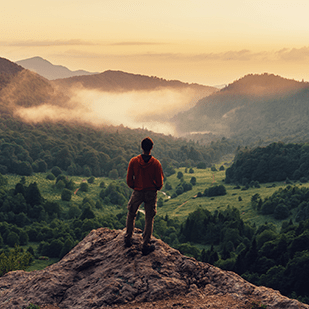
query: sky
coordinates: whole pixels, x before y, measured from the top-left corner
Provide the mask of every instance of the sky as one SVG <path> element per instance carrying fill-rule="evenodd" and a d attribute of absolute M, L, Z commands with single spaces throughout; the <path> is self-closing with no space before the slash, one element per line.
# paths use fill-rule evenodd
<path fill-rule="evenodd" d="M 179 80 L 186 82 L 214 86 L 231 83 L 247 74 L 266 72 L 292 79 L 309 81 L 309 24 L 308 20 L 309 0 L 218 0 L 214 1 L 200 0 L 82 0 L 11 0 L 1 4 L 0 17 L 0 57 L 14 61 L 39 56 L 57 65 L 63 65 L 72 70 L 82 69 L 93 72 L 102 72 L 106 70 L 120 70 L 126 72 Z"/>

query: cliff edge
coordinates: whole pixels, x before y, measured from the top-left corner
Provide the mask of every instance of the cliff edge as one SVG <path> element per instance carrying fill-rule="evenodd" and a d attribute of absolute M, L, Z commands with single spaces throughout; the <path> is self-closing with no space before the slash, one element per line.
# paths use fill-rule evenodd
<path fill-rule="evenodd" d="M 263 308 L 259 305 L 266 305 L 268 309 L 273 308 L 309 308 L 309 306 L 283 296 L 279 292 L 269 288 L 258 287 L 248 282 L 233 272 L 224 271 L 209 264 L 196 261 L 183 255 L 160 240 L 154 238 L 155 251 L 146 256 L 142 256 L 141 249 L 142 236 L 139 232 L 134 234 L 132 247 L 124 248 L 124 231 L 101 228 L 93 231 L 64 257 L 61 261 L 48 267 L 43 270 L 30 272 L 20 271 L 10 272 L 0 278 L 0 308 L 24 308 L 31 303 L 39 305 L 43 308 L 77 309 L 100 308 L 201 308 Z"/>

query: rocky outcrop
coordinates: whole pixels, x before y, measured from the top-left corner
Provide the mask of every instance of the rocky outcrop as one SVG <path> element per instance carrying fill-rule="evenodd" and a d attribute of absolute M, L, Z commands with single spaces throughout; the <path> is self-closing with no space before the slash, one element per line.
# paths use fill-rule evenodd
<path fill-rule="evenodd" d="M 309 308 L 308 306 L 283 296 L 278 292 L 269 288 L 253 286 L 235 273 L 221 270 L 209 264 L 196 261 L 183 255 L 160 240 L 154 239 L 155 251 L 146 256 L 141 254 L 141 243 L 142 237 L 140 233 L 134 233 L 133 244 L 130 248 L 124 248 L 124 231 L 101 228 L 93 231 L 59 262 L 50 266 L 43 270 L 30 272 L 20 271 L 11 272 L 0 278 L 0 308 L 24 308 L 30 303 L 39 305 L 50 304 L 59 308 L 85 309 L 90 308 L 147 308 L 146 304 L 152 303 L 152 308 L 253 308 L 252 304 L 262 303 L 269 308 Z"/>

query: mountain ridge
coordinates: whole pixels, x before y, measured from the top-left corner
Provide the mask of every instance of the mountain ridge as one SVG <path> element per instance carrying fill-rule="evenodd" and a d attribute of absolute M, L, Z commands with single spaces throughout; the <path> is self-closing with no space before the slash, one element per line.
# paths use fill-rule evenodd
<path fill-rule="evenodd" d="M 301 309 L 309 308 L 309 306 L 283 296 L 277 291 L 268 288 L 254 286 L 233 272 L 224 271 L 209 264 L 196 261 L 195 259 L 184 256 L 178 251 L 170 247 L 161 240 L 154 238 L 155 251 L 146 256 L 141 254 L 142 240 L 141 230 L 136 229 L 133 238 L 133 245 L 129 248 L 124 248 L 124 230 L 110 230 L 106 228 L 100 228 L 92 231 L 60 261 L 40 271 L 27 272 L 23 271 L 9 272 L 0 278 L 0 304 L 3 309 L 26 307 L 29 303 L 37 304 L 41 306 L 52 305 L 56 308 L 121 308 L 149 308 L 150 303 L 155 308 L 169 308 L 173 307 L 198 308 L 236 308 L 250 309 L 255 304 L 261 303 L 272 309 L 278 308 Z"/>
<path fill-rule="evenodd" d="M 90 72 L 83 70 L 79 70 L 73 71 L 64 66 L 60 65 L 55 65 L 48 61 L 48 60 L 41 58 L 43 57 L 35 56 L 37 57 L 33 57 L 17 61 L 15 62 L 19 65 L 25 68 L 35 72 L 44 77 L 50 80 L 75 76 L 82 75 L 87 75 L 96 74 L 96 72 Z"/>
<path fill-rule="evenodd" d="M 218 91 L 218 89 L 214 87 L 201 85 L 194 83 L 184 83 L 178 80 L 167 80 L 159 77 L 136 74 L 120 71 L 108 70 L 101 73 L 88 76 L 78 76 L 62 79 L 52 81 L 59 86 L 70 87 L 76 87 L 81 86 L 86 89 L 94 89 L 102 91 L 124 92 L 127 91 L 156 90 L 162 88 L 172 88 L 177 89 L 190 88 L 202 92 L 206 96 L 214 92 Z"/>
<path fill-rule="evenodd" d="M 286 135 L 296 134 L 304 129 L 304 125 L 308 120 L 308 103 L 309 83 L 305 82 L 300 82 L 266 73 L 264 74 L 250 74 L 230 84 L 226 87 L 215 93 L 198 101 L 195 106 L 187 111 L 175 115 L 171 120 L 176 125 L 178 132 L 182 134 L 192 132 L 203 132 L 207 131 L 219 136 L 242 138 L 249 140 L 264 139 L 266 135 L 272 138 L 282 138 Z M 308 134 L 307 130 L 304 134 Z"/>

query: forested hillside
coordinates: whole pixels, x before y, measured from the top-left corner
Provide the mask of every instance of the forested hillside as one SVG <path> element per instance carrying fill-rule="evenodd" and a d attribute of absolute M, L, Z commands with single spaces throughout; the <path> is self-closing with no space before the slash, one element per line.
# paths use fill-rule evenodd
<path fill-rule="evenodd" d="M 110 171 L 115 178 L 124 176 L 130 158 L 140 152 L 140 140 L 149 134 L 154 139 L 155 147 L 153 154 L 161 160 L 166 175 L 173 173 L 173 167 L 188 165 L 196 166 L 199 162 L 204 168 L 219 159 L 225 154 L 233 152 L 237 144 L 224 139 L 206 147 L 193 142 L 189 142 L 161 134 L 155 134 L 146 130 L 133 130 L 123 127 L 104 126 L 96 127 L 77 120 L 73 122 L 55 122 L 47 121 L 37 125 L 26 123 L 17 117 L 15 111 L 21 106 L 26 109 L 44 105 L 57 105 L 68 109 L 69 98 L 62 92 L 46 79 L 17 65 L 1 57 L 0 62 L 0 104 L 2 112 L 0 118 L 0 174 L 13 173 L 21 175 L 30 175 L 34 172 L 44 172 L 56 166 L 70 175 L 101 176 L 109 176 Z M 169 85 L 173 87 L 185 87 L 190 86 L 177 81 L 171 82 L 160 79 L 118 72 L 110 72 L 103 75 L 108 85 L 117 91 L 119 86 L 128 89 L 146 89 Z M 204 89 L 203 86 L 193 85 L 195 87 Z M 99 78 L 99 84 L 105 86 Z"/>
<path fill-rule="evenodd" d="M 233 152 L 237 145 L 227 140 L 215 142 L 208 146 L 201 146 L 196 143 L 159 134 L 140 129 L 133 130 L 123 127 L 109 127 L 97 128 L 77 123 L 48 123 L 33 125 L 27 124 L 10 117 L 1 117 L 0 122 L 0 174 L 15 173 L 21 175 L 30 175 L 34 172 L 44 172 L 56 166 L 70 175 L 101 176 L 108 176 L 111 170 L 116 177 L 124 177 L 130 159 L 141 152 L 140 141 L 146 136 L 150 135 L 153 139 L 155 144 L 153 153 L 161 162 L 166 175 L 173 173 L 173 167 L 186 166 L 195 166 L 199 164 L 205 168 L 218 160 L 224 155 Z"/>
<path fill-rule="evenodd" d="M 249 144 L 255 141 L 265 141 L 269 143 L 274 141 L 295 142 L 307 141 L 309 137 L 308 127 L 309 113 L 308 101 L 309 99 L 309 84 L 305 82 L 299 82 L 266 73 L 262 75 L 248 75 L 233 83 L 216 93 L 199 101 L 194 107 L 189 110 L 176 115 L 173 119 L 180 133 L 197 132 L 206 132 L 221 136 L 237 138 L 241 139 L 245 144 Z"/>
<path fill-rule="evenodd" d="M 257 181 L 263 183 L 275 181 L 283 181 L 287 179 L 296 180 L 308 181 L 309 177 L 309 144 L 295 144 L 273 143 L 265 147 L 259 147 L 252 149 L 240 149 L 235 157 L 234 162 L 226 171 L 226 182 L 228 183 L 233 182 L 245 185 L 252 181 Z"/>

